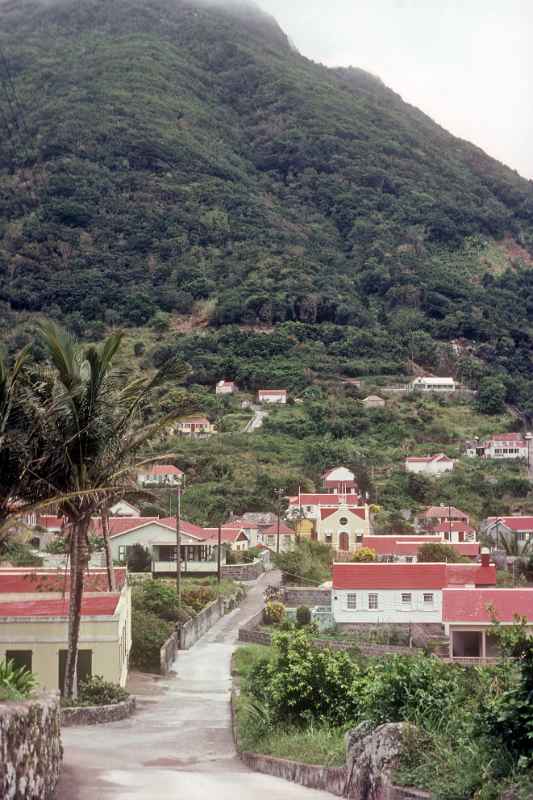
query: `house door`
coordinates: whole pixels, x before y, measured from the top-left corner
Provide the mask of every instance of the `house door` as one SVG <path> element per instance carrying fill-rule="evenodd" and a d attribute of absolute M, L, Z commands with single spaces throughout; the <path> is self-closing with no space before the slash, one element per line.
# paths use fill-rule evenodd
<path fill-rule="evenodd" d="M 339 535 L 339 550 L 344 551 L 348 551 L 349 549 L 349 534 L 346 532 L 341 532 Z"/>
<path fill-rule="evenodd" d="M 92 650 L 79 650 L 78 653 L 77 676 L 77 682 L 78 688 L 80 682 L 86 680 L 92 676 Z M 59 681 L 58 686 L 62 694 L 63 693 L 67 656 L 67 650 L 60 650 L 58 663 L 59 671 Z"/>

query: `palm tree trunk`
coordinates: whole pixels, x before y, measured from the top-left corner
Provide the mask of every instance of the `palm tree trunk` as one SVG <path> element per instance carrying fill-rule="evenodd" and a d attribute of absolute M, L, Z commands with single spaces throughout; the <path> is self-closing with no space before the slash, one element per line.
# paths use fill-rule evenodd
<path fill-rule="evenodd" d="M 76 679 L 78 655 L 78 649 L 84 582 L 84 576 L 89 556 L 87 537 L 90 518 L 73 521 L 70 542 L 70 583 L 69 606 L 68 635 L 68 649 L 65 673 L 64 696 L 70 698 L 77 695 L 77 683 Z"/>
<path fill-rule="evenodd" d="M 106 566 L 108 581 L 108 590 L 112 592 L 116 592 L 116 586 L 115 573 L 113 567 L 113 562 L 109 536 L 108 509 L 103 509 L 101 514 L 102 532 L 104 543 L 104 547 Z"/>

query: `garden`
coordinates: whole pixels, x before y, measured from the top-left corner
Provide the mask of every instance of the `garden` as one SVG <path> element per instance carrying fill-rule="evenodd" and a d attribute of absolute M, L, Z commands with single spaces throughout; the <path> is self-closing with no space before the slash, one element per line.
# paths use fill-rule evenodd
<path fill-rule="evenodd" d="M 132 588 L 132 647 L 130 657 L 131 666 L 145 672 L 159 672 L 161 647 L 175 630 L 178 623 L 184 623 L 195 616 L 218 597 L 226 598 L 243 591 L 242 587 L 231 579 L 223 579 L 218 585 L 216 577 L 210 577 L 202 579 L 183 579 L 181 586 L 181 604 L 178 600 L 175 582 L 168 580 L 157 580 L 147 579 Z"/>
<path fill-rule="evenodd" d="M 345 734 L 363 721 L 375 727 L 387 722 L 406 722 L 411 724 L 395 774 L 396 783 L 428 790 L 436 800 L 525 800 L 533 795 L 533 637 L 519 621 L 505 630 L 495 623 L 494 632 L 502 647 L 502 661 L 491 667 L 461 667 L 424 654 L 363 658 L 357 651 L 343 652 L 314 649 L 309 631 L 304 628 L 274 633 L 271 647 L 257 645 L 241 647 L 235 654 L 233 668 L 238 689 L 236 700 L 236 730 L 240 749 L 325 766 L 342 766 L 346 761 Z"/>

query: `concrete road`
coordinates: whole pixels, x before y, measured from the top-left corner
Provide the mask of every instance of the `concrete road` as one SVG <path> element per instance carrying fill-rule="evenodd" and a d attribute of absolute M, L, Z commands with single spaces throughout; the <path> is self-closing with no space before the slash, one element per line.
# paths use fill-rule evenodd
<path fill-rule="evenodd" d="M 263 421 L 268 415 L 268 411 L 260 406 L 251 406 L 254 413 L 254 417 L 250 421 L 245 428 L 245 432 L 251 433 L 259 429 L 263 426 Z"/>
<path fill-rule="evenodd" d="M 231 685 L 230 664 L 239 626 L 260 609 L 263 587 L 273 581 L 271 572 L 258 581 L 240 607 L 222 619 L 189 651 L 181 651 L 175 664 L 175 674 L 166 679 L 141 675 L 134 676 L 132 690 L 138 697 L 138 710 L 135 716 L 125 721 L 90 727 L 67 728 L 63 730 L 64 768 L 55 800 L 205 800 L 331 800 L 331 795 L 312 790 L 248 770 L 236 756 L 232 736 L 229 703 Z"/>

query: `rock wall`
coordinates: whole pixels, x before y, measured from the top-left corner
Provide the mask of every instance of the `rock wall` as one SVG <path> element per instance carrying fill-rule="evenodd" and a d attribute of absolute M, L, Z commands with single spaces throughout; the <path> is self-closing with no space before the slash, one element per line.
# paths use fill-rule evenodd
<path fill-rule="evenodd" d="M 296 607 L 304 605 L 309 607 L 320 606 L 331 607 L 331 589 L 321 589 L 317 588 L 285 586 L 283 589 L 283 601 L 286 606 L 291 607 Z"/>
<path fill-rule="evenodd" d="M 46 694 L 34 699 L 19 703 L 0 703 L 0 797 L 4 800 L 52 800 L 55 788 L 60 772 L 63 753 L 60 736 L 60 716 L 59 697 L 54 694 Z"/>
<path fill-rule="evenodd" d="M 130 716 L 134 713 L 136 705 L 134 697 L 130 697 L 125 701 L 109 705 L 84 707 L 64 708 L 61 711 L 61 723 L 62 727 L 68 727 L 78 725 L 92 725 L 118 721 L 126 718 Z"/>
<path fill-rule="evenodd" d="M 255 561 L 247 564 L 225 565 L 221 568 L 222 577 L 245 582 L 255 580 L 265 571 L 264 563 L 260 558 Z"/>
<path fill-rule="evenodd" d="M 253 770 L 287 780 L 311 788 L 329 792 L 334 795 L 343 797 L 346 780 L 346 767 L 325 767 L 314 765 L 310 765 L 269 756 L 260 755 L 255 753 L 243 752 L 241 756 L 242 761 Z"/>

